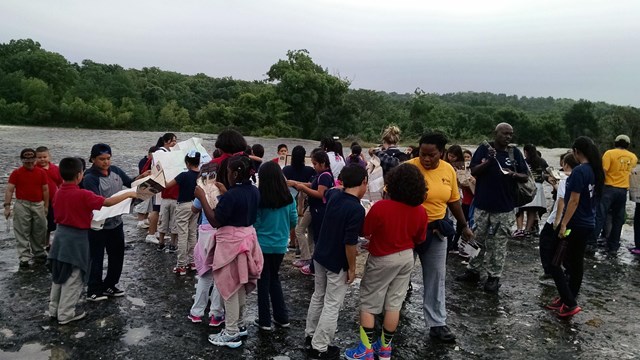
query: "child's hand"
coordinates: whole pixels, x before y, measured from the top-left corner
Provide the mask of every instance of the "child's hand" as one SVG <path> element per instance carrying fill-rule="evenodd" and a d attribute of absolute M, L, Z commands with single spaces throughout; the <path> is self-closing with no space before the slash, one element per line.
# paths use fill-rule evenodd
<path fill-rule="evenodd" d="M 349 284 L 349 285 L 353 283 L 356 277 L 355 273 L 355 269 L 349 269 L 348 272 L 347 284 Z"/>
<path fill-rule="evenodd" d="M 227 192 L 227 188 L 226 187 L 223 183 L 219 182 L 216 182 L 215 185 L 219 189 L 221 194 L 223 194 Z"/>
<path fill-rule="evenodd" d="M 130 191 L 128 195 L 130 199 L 131 198 L 137 198 L 137 192 L 135 191 Z"/>
<path fill-rule="evenodd" d="M 200 186 L 196 186 L 194 193 L 194 196 L 202 202 L 205 202 L 206 200 L 206 195 L 204 191 Z"/>
<path fill-rule="evenodd" d="M 4 208 L 4 215 L 7 220 L 10 217 L 11 213 L 11 208 L 7 206 L 7 207 Z"/>
<path fill-rule="evenodd" d="M 296 188 L 297 182 L 293 180 L 286 180 L 287 186 L 291 187 Z"/>

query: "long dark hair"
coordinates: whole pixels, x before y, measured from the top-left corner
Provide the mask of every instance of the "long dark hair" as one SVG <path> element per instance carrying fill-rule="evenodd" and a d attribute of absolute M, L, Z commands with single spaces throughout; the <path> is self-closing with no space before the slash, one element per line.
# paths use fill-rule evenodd
<path fill-rule="evenodd" d="M 312 153 L 312 159 L 316 162 L 322 164 L 326 167 L 329 169 L 327 171 L 331 172 L 329 158 L 327 152 L 323 151 L 324 150 L 320 150 Z"/>
<path fill-rule="evenodd" d="M 526 160 L 526 161 L 530 166 L 533 170 L 540 168 L 540 167 L 542 163 L 542 159 L 539 155 L 535 145 L 531 144 L 526 144 L 523 148 L 527 155 Z"/>
<path fill-rule="evenodd" d="M 300 169 L 304 167 L 305 165 L 305 161 L 306 151 L 304 147 L 300 145 L 296 145 L 292 150 L 291 157 L 291 165 L 293 168 Z"/>
<path fill-rule="evenodd" d="M 351 153 L 348 158 L 348 163 L 359 164 L 361 157 L 360 157 L 362 149 L 360 145 L 356 144 L 351 147 Z"/>
<path fill-rule="evenodd" d="M 452 145 L 447 149 L 447 154 L 451 154 L 455 156 L 456 158 L 456 162 L 463 162 L 464 160 L 464 156 L 463 151 L 460 145 Z M 445 156 L 445 161 L 449 162 L 448 157 L 449 156 Z"/>
<path fill-rule="evenodd" d="M 159 138 L 157 142 L 156 147 L 161 148 L 159 147 L 164 147 L 164 146 L 166 142 L 170 142 L 173 138 L 176 138 L 176 135 L 173 133 L 165 133 L 164 135 Z"/>
<path fill-rule="evenodd" d="M 580 136 L 573 142 L 572 149 L 576 150 L 583 154 L 589 163 L 595 176 L 595 187 L 594 191 L 596 198 L 600 198 L 603 190 L 605 177 L 603 168 L 601 155 L 593 140 L 585 136 Z"/>
<path fill-rule="evenodd" d="M 266 208 L 277 209 L 290 204 L 293 202 L 293 198 L 287 186 L 284 175 L 279 165 L 274 162 L 265 162 L 260 168 L 258 173 L 259 177 L 260 204 L 259 205 L 260 208 Z"/>

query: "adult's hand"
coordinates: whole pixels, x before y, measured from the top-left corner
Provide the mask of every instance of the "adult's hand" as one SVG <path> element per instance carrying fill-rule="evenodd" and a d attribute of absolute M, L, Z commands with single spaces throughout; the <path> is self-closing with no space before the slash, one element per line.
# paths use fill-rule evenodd
<path fill-rule="evenodd" d="M 475 236 L 472 230 L 467 226 L 463 229 L 463 231 L 461 235 L 463 239 L 464 240 L 468 242 L 472 240 Z"/>

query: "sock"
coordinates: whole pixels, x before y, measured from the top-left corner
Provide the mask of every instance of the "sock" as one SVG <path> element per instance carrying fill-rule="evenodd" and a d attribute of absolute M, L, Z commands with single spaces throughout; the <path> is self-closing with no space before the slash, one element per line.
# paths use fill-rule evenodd
<path fill-rule="evenodd" d="M 390 331 L 386 330 L 383 326 L 382 336 L 381 337 L 381 342 L 383 347 L 387 347 L 391 344 L 395 331 Z"/>
<path fill-rule="evenodd" d="M 365 328 L 361 326 L 360 327 L 360 333 L 361 341 L 365 346 L 368 350 L 372 348 L 372 341 L 374 333 L 374 328 Z"/>

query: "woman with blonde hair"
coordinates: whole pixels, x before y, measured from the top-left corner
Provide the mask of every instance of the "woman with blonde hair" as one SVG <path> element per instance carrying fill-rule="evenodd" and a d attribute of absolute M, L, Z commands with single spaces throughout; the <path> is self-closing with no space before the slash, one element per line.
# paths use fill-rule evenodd
<path fill-rule="evenodd" d="M 400 141 L 401 130 L 395 125 L 389 125 L 382 133 L 382 146 L 376 149 L 371 149 L 370 154 L 375 155 L 380 159 L 380 165 L 383 171 L 384 175 L 390 170 L 401 163 L 409 159 L 408 155 L 398 149 L 397 143 Z"/>

